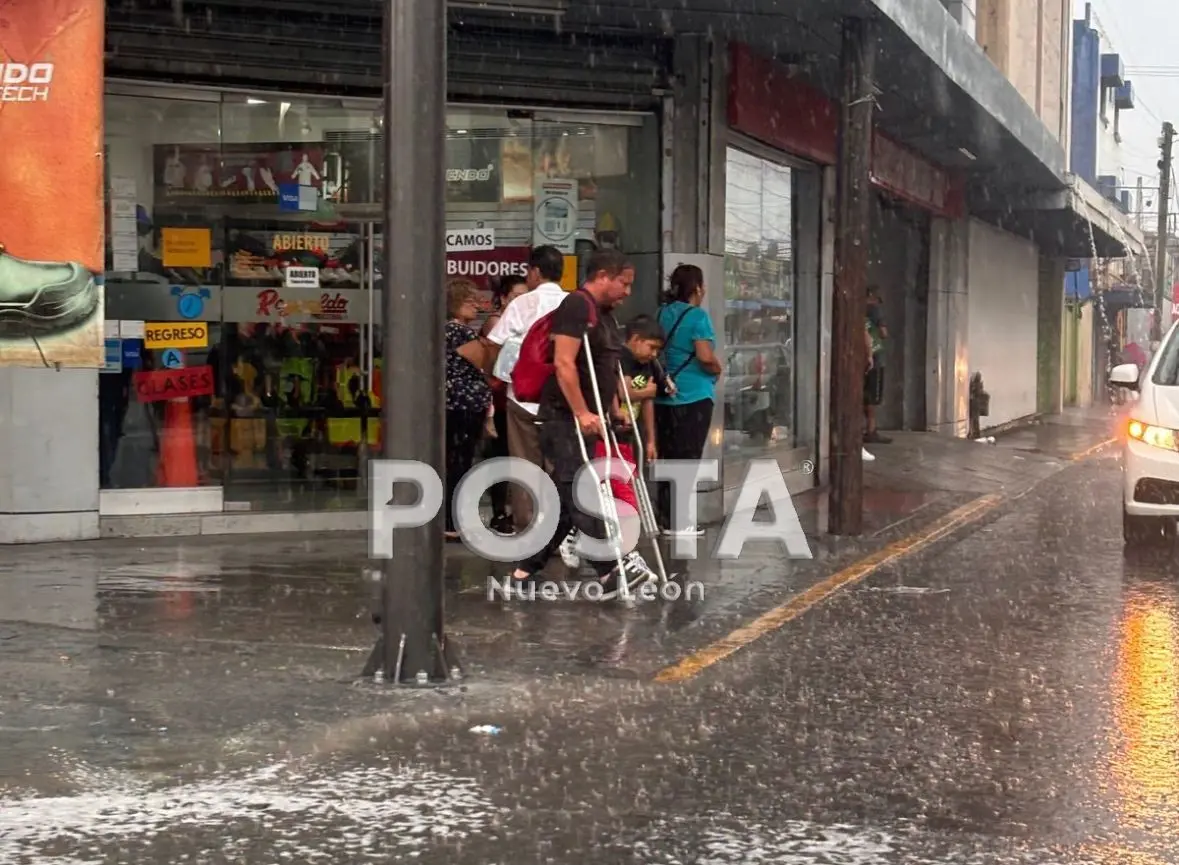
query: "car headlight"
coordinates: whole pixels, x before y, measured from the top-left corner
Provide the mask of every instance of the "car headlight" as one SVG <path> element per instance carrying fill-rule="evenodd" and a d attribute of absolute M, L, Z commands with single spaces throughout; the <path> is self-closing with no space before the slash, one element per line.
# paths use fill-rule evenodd
<path fill-rule="evenodd" d="M 1132 420 L 1128 423 L 1127 432 L 1130 437 L 1151 446 L 1169 450 L 1177 450 L 1177 439 L 1175 430 L 1155 426 L 1136 420 Z"/>

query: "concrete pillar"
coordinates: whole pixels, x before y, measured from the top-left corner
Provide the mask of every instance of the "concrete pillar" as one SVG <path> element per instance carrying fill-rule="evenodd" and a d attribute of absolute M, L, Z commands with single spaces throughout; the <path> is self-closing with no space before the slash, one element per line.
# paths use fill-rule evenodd
<path fill-rule="evenodd" d="M 93 539 L 99 536 L 99 479 L 98 370 L 15 368 L 0 368 L 0 544 Z"/>
<path fill-rule="evenodd" d="M 717 333 L 716 353 L 723 358 L 725 350 L 724 317 L 724 226 L 727 66 L 725 45 L 704 35 L 689 34 L 676 37 L 674 48 L 675 87 L 671 115 L 670 160 L 665 153 L 664 172 L 671 171 L 671 212 L 665 223 L 663 258 L 665 280 L 679 262 L 700 265 L 705 275 L 707 291 L 705 305 Z M 707 524 L 723 519 L 725 477 L 717 484 L 700 485 L 699 519 Z M 724 402 L 718 395 L 704 459 L 723 460 Z"/>
<path fill-rule="evenodd" d="M 1041 256 L 1039 263 L 1038 282 L 1039 294 L 1037 324 L 1038 328 L 1038 347 L 1037 412 L 1041 414 L 1058 414 L 1063 408 L 1062 365 L 1065 261 Z"/>
<path fill-rule="evenodd" d="M 968 431 L 969 386 L 967 273 L 969 238 L 969 220 L 951 220 L 936 218 L 930 221 L 930 270 L 927 321 L 927 348 L 926 411 L 929 429 L 940 434 L 965 437 Z"/>
<path fill-rule="evenodd" d="M 976 0 L 943 0 L 944 4 L 952 17 L 965 28 L 972 38 L 976 38 Z"/>

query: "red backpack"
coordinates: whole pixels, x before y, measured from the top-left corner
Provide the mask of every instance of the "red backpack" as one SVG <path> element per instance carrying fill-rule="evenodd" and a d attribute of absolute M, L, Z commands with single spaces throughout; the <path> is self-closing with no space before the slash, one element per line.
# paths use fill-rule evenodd
<path fill-rule="evenodd" d="M 544 385 L 554 374 L 554 352 L 551 336 L 552 319 L 557 310 L 555 309 L 536 321 L 528 330 L 520 346 L 518 357 L 511 374 L 513 390 L 518 401 L 533 403 L 539 402 Z M 585 298 L 589 306 L 589 328 L 597 325 L 597 305 L 592 296 L 585 292 Z"/>

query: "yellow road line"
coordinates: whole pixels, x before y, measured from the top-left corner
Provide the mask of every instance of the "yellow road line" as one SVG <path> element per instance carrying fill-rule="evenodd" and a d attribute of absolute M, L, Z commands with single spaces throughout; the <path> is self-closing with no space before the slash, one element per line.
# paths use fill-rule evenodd
<path fill-rule="evenodd" d="M 1118 440 L 1115 436 L 1090 447 L 1072 454 L 1070 458 L 1073 461 L 1081 461 L 1116 443 Z"/>
<path fill-rule="evenodd" d="M 655 678 L 655 682 L 670 683 L 686 681 L 716 663 L 807 612 L 835 593 L 861 581 L 885 565 L 925 548 L 955 530 L 976 520 L 1002 502 L 1004 498 L 996 493 L 981 497 L 949 513 L 921 532 L 895 542 L 840 571 L 718 641 L 697 651 L 659 672 Z"/>

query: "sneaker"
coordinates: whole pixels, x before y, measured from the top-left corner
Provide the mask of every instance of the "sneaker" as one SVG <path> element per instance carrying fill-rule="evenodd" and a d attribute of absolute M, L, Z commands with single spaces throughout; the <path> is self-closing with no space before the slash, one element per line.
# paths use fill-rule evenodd
<path fill-rule="evenodd" d="M 506 536 L 515 534 L 515 529 L 513 521 L 510 516 L 505 514 L 494 517 L 490 522 L 489 528 L 494 532 Z"/>
<path fill-rule="evenodd" d="M 699 537 L 703 536 L 705 532 L 703 528 L 695 525 L 690 525 L 679 529 L 664 529 L 662 533 L 664 537 Z"/>
<path fill-rule="evenodd" d="M 865 462 L 870 462 L 876 459 L 874 455 L 869 452 L 864 448 L 862 448 L 862 460 Z"/>
<path fill-rule="evenodd" d="M 863 442 L 866 443 L 887 444 L 892 442 L 891 438 L 882 435 L 878 432 L 867 434 L 865 434 L 863 438 Z"/>
<path fill-rule="evenodd" d="M 58 333 L 68 330 L 91 317 L 97 309 L 100 295 L 94 276 L 80 264 L 27 261 L 8 254 L 0 244 L 0 332 L 24 336 L 31 332 Z"/>
<path fill-rule="evenodd" d="M 633 595 L 643 585 L 659 578 L 648 566 L 640 554 L 636 550 L 623 559 L 623 573 L 625 577 L 628 594 Z M 617 599 L 621 596 L 619 575 L 620 569 L 616 566 L 611 572 L 601 579 L 603 589 L 602 600 L 612 600 Z"/>
<path fill-rule="evenodd" d="M 558 553 L 566 567 L 573 569 L 579 568 L 581 564 L 581 559 L 576 549 L 576 545 L 579 535 L 578 531 L 575 529 L 569 532 L 558 548 Z"/>

